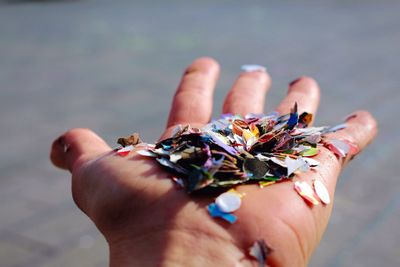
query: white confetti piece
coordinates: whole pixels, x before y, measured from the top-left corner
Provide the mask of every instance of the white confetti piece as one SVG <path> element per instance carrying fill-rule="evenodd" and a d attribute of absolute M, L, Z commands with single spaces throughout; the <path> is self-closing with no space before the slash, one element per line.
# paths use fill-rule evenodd
<path fill-rule="evenodd" d="M 222 212 L 229 213 L 235 211 L 240 208 L 241 204 L 241 200 L 240 196 L 236 193 L 230 192 L 225 192 L 216 198 L 215 202 L 218 207 Z"/>
<path fill-rule="evenodd" d="M 300 169 L 303 171 L 307 171 L 309 169 L 309 165 L 308 164 L 304 159 L 300 157 L 296 159 L 293 159 L 287 156 L 285 159 L 285 163 L 287 167 L 287 176 L 289 176 L 297 170 Z"/>
<path fill-rule="evenodd" d="M 318 180 L 314 180 L 313 185 L 314 185 L 314 189 L 317 195 L 324 204 L 329 204 L 330 202 L 330 198 L 329 193 L 326 187 L 322 182 Z"/>
<path fill-rule="evenodd" d="M 348 143 L 344 141 L 336 139 L 330 139 L 328 143 L 328 148 L 333 152 L 339 156 L 342 157 L 346 157 L 350 149 L 350 147 Z"/>

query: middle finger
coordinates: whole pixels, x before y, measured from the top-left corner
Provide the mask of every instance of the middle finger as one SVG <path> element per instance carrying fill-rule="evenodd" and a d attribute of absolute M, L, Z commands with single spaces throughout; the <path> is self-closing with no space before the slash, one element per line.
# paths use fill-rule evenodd
<path fill-rule="evenodd" d="M 271 82 L 269 75 L 264 71 L 257 70 L 259 71 L 244 72 L 241 74 L 226 97 L 223 108 L 223 113 L 229 113 L 236 114 L 245 115 L 249 113 L 257 113 L 255 114 L 263 113 L 265 98 L 266 94 Z"/>

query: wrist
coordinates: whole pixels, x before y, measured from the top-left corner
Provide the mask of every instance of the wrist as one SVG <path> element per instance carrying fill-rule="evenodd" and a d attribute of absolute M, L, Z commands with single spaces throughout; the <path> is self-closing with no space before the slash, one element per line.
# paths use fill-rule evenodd
<path fill-rule="evenodd" d="M 251 259 L 248 259 L 244 251 L 235 245 L 231 240 L 194 231 L 173 230 L 161 231 L 157 233 L 145 234 L 131 238 L 122 239 L 109 244 L 110 250 L 110 267 L 141 266 L 253 266 Z"/>

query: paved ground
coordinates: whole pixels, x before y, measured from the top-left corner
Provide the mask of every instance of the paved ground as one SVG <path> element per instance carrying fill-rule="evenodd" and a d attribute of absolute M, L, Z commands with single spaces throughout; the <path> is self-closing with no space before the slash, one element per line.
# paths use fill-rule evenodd
<path fill-rule="evenodd" d="M 70 195 L 69 175 L 52 167 L 47 159 L 51 140 L 68 128 L 82 126 L 92 128 L 112 144 L 116 137 L 138 130 L 151 142 L 162 130 L 171 98 L 184 66 L 197 56 L 206 55 L 215 56 L 222 64 L 222 74 L 216 94 L 216 105 L 220 108 L 223 97 L 243 63 L 259 63 L 267 66 L 275 82 L 268 101 L 267 111 L 281 99 L 290 80 L 302 74 L 311 75 L 319 80 L 323 92 L 318 121 L 329 124 L 335 123 L 353 110 L 368 109 L 379 119 L 380 133 L 375 143 L 344 172 L 338 185 L 335 210 L 326 235 L 312 260 L 311 266 L 400 266 L 400 233 L 397 228 L 400 217 L 400 189 L 397 170 L 400 147 L 398 120 L 399 87 L 400 1 L 302 1 L 291 4 L 287 1 L 249 1 L 232 4 L 232 1 L 203 1 L 189 4 L 185 1 L 10 1 L 0 1 L 0 235 L 0 267 L 32 266 L 107 266 L 107 251 L 105 242 L 88 219 L 76 209 Z"/>

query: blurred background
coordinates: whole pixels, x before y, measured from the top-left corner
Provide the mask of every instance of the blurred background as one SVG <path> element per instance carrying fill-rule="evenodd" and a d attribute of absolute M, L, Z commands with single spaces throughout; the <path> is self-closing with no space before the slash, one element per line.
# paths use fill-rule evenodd
<path fill-rule="evenodd" d="M 215 97 L 215 117 L 220 112 L 223 98 L 239 73 L 241 64 L 250 63 L 265 65 L 274 79 L 265 110 L 271 111 L 286 93 L 288 83 L 300 75 L 313 76 L 319 81 L 323 95 L 316 124 L 336 124 L 355 109 L 367 109 L 375 115 L 380 125 L 380 132 L 376 141 L 343 172 L 337 188 L 335 208 L 326 234 L 309 266 L 400 266 L 400 233 L 398 229 L 400 217 L 400 188 L 397 171 L 400 147 L 398 119 L 400 56 L 400 0 L 325 1 L 310 0 L 304 1 L 203 1 L 94 1 L 0 1 L 0 267 L 39 266 L 108 266 L 108 253 L 105 241 L 92 224 L 75 206 L 71 198 L 69 173 L 53 168 L 48 160 L 49 148 L 54 138 L 72 127 L 90 127 L 114 146 L 116 138 L 138 130 L 147 142 L 154 142 L 163 130 L 173 94 L 184 68 L 196 57 L 207 55 L 216 58 L 220 62 L 222 70 Z"/>

